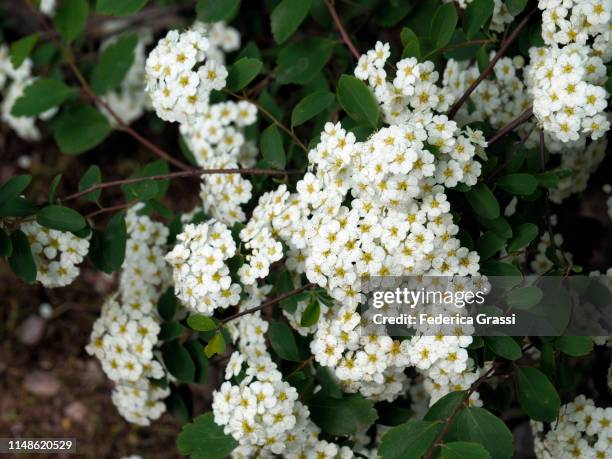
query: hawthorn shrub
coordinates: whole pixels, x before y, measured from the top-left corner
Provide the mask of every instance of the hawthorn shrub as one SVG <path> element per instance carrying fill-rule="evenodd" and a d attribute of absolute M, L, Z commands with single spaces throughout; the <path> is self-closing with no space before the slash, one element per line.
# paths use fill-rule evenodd
<path fill-rule="evenodd" d="M 363 333 L 363 280 L 378 276 L 450 276 L 453 288 L 488 284 L 488 277 L 556 276 L 560 280 L 584 274 L 603 280 L 603 306 L 610 305 L 609 219 L 612 214 L 607 150 L 611 4 L 603 0 L 540 1 L 518 0 L 425 1 L 241 0 L 23 0 L 20 11 L 30 19 L 20 27 L 7 4 L 0 48 L 2 120 L 10 135 L 70 157 L 70 168 L 44 185 L 45 195 L 31 191 L 38 174 L 15 175 L 0 186 L 0 254 L 22 281 L 50 288 L 71 286 L 84 263 L 116 278 L 116 293 L 104 299 L 85 351 L 99 360 L 106 377 L 113 381 L 112 401 L 125 421 L 146 427 L 167 412 L 185 424 L 177 436 L 177 450 L 193 458 L 256 457 L 508 458 L 531 453 L 540 458 L 609 458 L 612 430 L 610 354 L 606 327 L 598 336 L 484 336 L 436 331 L 403 338 Z M 191 387 L 211 386 L 209 410 L 193 413 Z M 528 310 L 540 300 L 530 288 L 513 291 L 511 307 Z M 532 442 L 512 433 L 529 425 Z M 170 183 L 186 182 L 170 193 Z M 27 155 L 18 164 L 28 169 Z"/>

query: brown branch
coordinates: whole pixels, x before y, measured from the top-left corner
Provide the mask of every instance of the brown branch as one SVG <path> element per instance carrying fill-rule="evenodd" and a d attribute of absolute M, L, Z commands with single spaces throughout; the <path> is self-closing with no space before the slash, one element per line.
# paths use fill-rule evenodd
<path fill-rule="evenodd" d="M 461 107 L 467 100 L 481 82 L 490 74 L 498 60 L 504 55 L 508 48 L 514 41 L 525 27 L 531 17 L 539 9 L 535 8 L 530 12 L 529 12 L 504 42 L 497 53 L 485 69 L 476 80 L 475 80 L 461 97 L 451 108 L 448 115 L 449 119 L 453 119 Z"/>
<path fill-rule="evenodd" d="M 493 170 L 489 175 L 488 180 L 490 180 L 496 176 L 500 172 L 514 160 L 514 154 L 510 158 Z M 535 129 L 536 125 L 535 122 L 526 135 L 518 143 L 514 149 L 514 152 L 520 151 Z"/>
<path fill-rule="evenodd" d="M 251 168 L 235 168 L 231 169 L 192 169 L 185 171 L 181 171 L 164 174 L 123 179 L 101 183 L 97 184 L 65 197 L 59 201 L 66 202 L 78 198 L 91 192 L 106 188 L 123 185 L 137 183 L 148 180 L 161 180 L 185 177 L 199 176 L 217 174 L 239 174 L 262 175 L 278 175 L 282 176 L 290 174 L 302 173 L 298 170 L 257 169 Z"/>
<path fill-rule="evenodd" d="M 340 34 L 343 41 L 356 60 L 360 60 L 359 59 L 361 55 L 353 43 L 351 39 L 345 29 L 336 11 L 332 0 L 325 0 L 326 5 L 332 18 L 334 23 Z"/>
<path fill-rule="evenodd" d="M 308 289 L 312 288 L 316 284 L 310 283 L 298 288 L 297 288 L 278 297 L 262 304 L 256 307 L 251 308 L 240 312 L 233 315 L 221 321 L 220 325 L 223 325 L 235 319 L 258 311 L 274 305 L 286 299 L 296 295 Z"/>
<path fill-rule="evenodd" d="M 499 140 L 506 135 L 511 132 L 519 126 L 528 121 L 533 115 L 533 111 L 532 107 L 530 107 L 523 111 L 519 116 L 496 132 L 487 142 L 489 146 L 495 143 Z"/>
<path fill-rule="evenodd" d="M 104 213 L 112 212 L 129 208 L 137 202 L 139 201 L 135 200 L 127 203 L 124 203 L 113 206 L 102 208 L 92 212 L 86 215 L 86 218 L 90 218 Z"/>

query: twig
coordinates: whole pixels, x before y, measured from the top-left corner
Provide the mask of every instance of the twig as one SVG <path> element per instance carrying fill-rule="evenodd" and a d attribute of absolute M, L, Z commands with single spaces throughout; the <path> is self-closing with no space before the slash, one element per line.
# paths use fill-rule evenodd
<path fill-rule="evenodd" d="M 490 174 L 488 178 L 489 180 L 493 178 L 507 166 L 510 162 L 514 160 L 514 154 L 512 154 L 510 158 L 493 170 Z M 519 142 L 514 149 L 514 152 L 518 152 L 522 148 L 535 129 L 536 125 L 535 122 L 526 135 Z"/>
<path fill-rule="evenodd" d="M 98 215 L 105 213 L 112 212 L 129 208 L 137 202 L 139 201 L 135 200 L 134 200 L 127 203 L 124 203 L 113 206 L 102 208 L 96 211 L 94 211 L 86 215 L 86 218 L 91 218 Z"/>
<path fill-rule="evenodd" d="M 340 34 L 343 41 L 356 60 L 360 60 L 359 59 L 361 55 L 353 43 L 351 39 L 345 29 L 335 9 L 334 5 L 331 0 L 325 0 L 326 5 L 329 11 L 334 23 Z"/>
<path fill-rule="evenodd" d="M 487 142 L 489 146 L 493 144 L 522 124 L 528 121 L 532 117 L 533 113 L 532 107 L 530 107 L 522 112 L 519 116 L 495 133 Z"/>
<path fill-rule="evenodd" d="M 232 169 L 192 169 L 185 171 L 179 171 L 166 174 L 138 177 L 111 181 L 97 184 L 62 198 L 60 201 L 65 202 L 78 198 L 91 192 L 106 188 L 123 185 L 137 183 L 148 180 L 161 180 L 185 177 L 218 174 L 239 174 L 262 175 L 281 175 L 301 173 L 297 170 L 257 169 L 251 168 L 234 168 Z"/>
<path fill-rule="evenodd" d="M 505 40 L 497 53 L 486 68 L 474 82 L 470 86 L 457 102 L 451 108 L 448 115 L 449 119 L 453 119 L 461 107 L 468 99 L 479 84 L 490 74 L 498 60 L 503 56 L 508 48 L 514 41 L 525 27 L 531 17 L 539 9 L 535 8 L 527 14 L 506 40 Z"/>
<path fill-rule="evenodd" d="M 262 304 L 258 306 L 242 311 L 222 320 L 220 324 L 221 326 L 229 322 L 238 318 L 258 311 L 274 305 L 284 300 L 300 293 L 308 289 L 312 288 L 316 284 L 310 283 L 286 293 L 276 298 Z"/>
<path fill-rule="evenodd" d="M 475 40 L 467 41 L 460 43 L 446 46 L 446 47 L 433 50 L 421 57 L 421 60 L 425 60 L 431 56 L 436 54 L 441 53 L 455 49 L 474 45 L 479 44 L 491 44 L 495 43 L 495 40 L 489 39 L 483 39 L 479 40 Z"/>
<path fill-rule="evenodd" d="M 288 128 L 273 115 L 267 110 L 257 102 L 243 95 L 238 94 L 224 88 L 223 92 L 227 94 L 240 100 L 248 101 L 256 106 L 260 112 L 281 129 L 288 135 L 289 135 L 296 145 L 298 145 L 303 151 L 307 153 L 308 149 L 299 139 L 292 130 Z"/>

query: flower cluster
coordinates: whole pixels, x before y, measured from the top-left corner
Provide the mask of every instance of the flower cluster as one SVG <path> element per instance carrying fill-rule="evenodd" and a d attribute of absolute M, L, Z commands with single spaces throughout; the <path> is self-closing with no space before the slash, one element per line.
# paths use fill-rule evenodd
<path fill-rule="evenodd" d="M 201 27 L 196 27 L 181 33 L 173 29 L 162 39 L 158 43 L 148 56 L 146 62 L 146 88 L 158 116 L 167 121 L 185 123 L 188 119 L 198 117 L 207 110 L 210 92 L 215 89 L 219 90 L 224 87 L 227 74 L 226 68 L 215 60 L 206 58 L 210 44 Z"/>
<path fill-rule="evenodd" d="M 173 266 L 174 287 L 176 295 L 188 309 L 210 315 L 218 308 L 225 308 L 237 304 L 240 298 L 241 286 L 232 282 L 228 266 L 224 262 L 235 255 L 236 245 L 227 226 L 220 222 L 211 221 L 197 225 L 187 224 L 183 232 L 177 236 L 176 245 L 166 256 L 166 260 Z"/>
<path fill-rule="evenodd" d="M 593 47 L 598 53 L 611 55 L 612 51 L 609 47 L 609 26 L 612 8 L 610 2 L 605 0 L 539 0 L 538 6 L 542 13 L 542 38 L 547 45 L 567 45 L 573 43 L 585 45 L 590 38 L 594 37 Z"/>
<path fill-rule="evenodd" d="M 138 204 L 127 212 L 126 220 L 129 237 L 118 292 L 106 301 L 102 308 L 101 315 L 94 324 L 87 351 L 99 359 L 106 374 L 116 384 L 111 398 L 122 416 L 128 421 L 141 425 L 149 425 L 150 421 L 158 418 L 166 410 L 162 399 L 169 395 L 169 391 L 156 385 L 149 380 L 165 377 L 165 370 L 155 357 L 154 352 L 160 328 L 155 305 L 163 289 L 168 285 L 169 273 L 163 258 L 168 231 L 164 225 L 153 221 L 147 216 L 137 214 L 144 207 Z"/>
<path fill-rule="evenodd" d="M 209 47 L 207 51 L 207 58 L 215 61 L 221 64 L 225 64 L 225 54 L 231 52 L 238 50 L 240 47 L 240 33 L 234 28 L 229 26 L 223 22 L 218 22 L 211 24 L 207 24 L 200 22 L 196 22 L 192 27 L 202 33 L 207 34 L 209 42 Z"/>
<path fill-rule="evenodd" d="M 540 459 L 573 458 L 582 458 L 595 457 L 607 458 L 610 454 L 610 441 L 612 441 L 612 408 L 596 407 L 593 400 L 588 399 L 583 395 L 579 395 L 573 401 L 561 407 L 558 420 L 546 431 L 543 423 L 532 421 L 532 429 L 534 433 L 534 447 L 536 456 Z"/>
<path fill-rule="evenodd" d="M 81 238 L 71 233 L 47 228 L 35 222 L 26 222 L 20 228 L 28 239 L 37 269 L 37 280 L 47 287 L 62 287 L 70 284 L 80 273 L 78 266 L 89 251 L 89 237 Z"/>
<path fill-rule="evenodd" d="M 233 457 L 251 457 L 257 450 L 260 457 L 272 457 L 276 454 L 291 459 L 304 457 L 321 458 L 350 458 L 354 456 L 349 448 L 318 439 L 320 430 L 309 418 L 309 409 L 299 401 L 296 389 L 283 380 L 281 374 L 266 348 L 265 335 L 269 324 L 261 318 L 261 312 L 243 316 L 231 324 L 230 331 L 238 349 L 231 356 L 225 371 L 225 381 L 213 395 L 213 410 L 215 422 L 224 427 L 225 433 L 231 435 L 241 444 L 232 454 Z M 247 287 L 247 298 L 240 306 L 241 311 L 259 305 L 269 290 L 269 286 L 260 287 Z"/>
<path fill-rule="evenodd" d="M 145 85 L 145 48 L 152 40 L 151 34 L 146 31 L 140 31 L 137 44 L 134 50 L 134 58 L 131 66 L 118 88 L 100 96 L 103 101 L 127 124 L 129 124 L 140 117 L 146 109 L 150 108 L 150 99 L 144 89 Z M 112 125 L 116 125 L 116 121 L 114 117 L 109 114 L 107 110 L 102 109 L 100 110 Z M 101 49 L 103 49 L 116 41 L 117 37 L 112 37 L 103 43 Z"/>
<path fill-rule="evenodd" d="M 202 116 L 180 126 L 181 133 L 199 166 L 209 169 L 228 169 L 254 166 L 257 149 L 253 141 L 246 141 L 243 132 L 245 127 L 253 124 L 256 120 L 257 108 L 250 102 L 242 101 L 237 103 L 230 101 L 210 105 L 202 114 Z M 212 217 L 229 225 L 244 220 L 245 216 L 239 205 L 250 201 L 252 186 L 250 182 L 237 174 L 217 174 L 208 176 L 202 176 L 201 193 L 204 211 Z"/>
<path fill-rule="evenodd" d="M 1 118 L 5 122 L 22 138 L 29 141 L 35 141 L 40 139 L 40 132 L 36 124 L 37 119 L 47 120 L 54 116 L 57 111 L 56 106 L 42 113 L 36 117 L 19 116 L 15 116 L 11 113 L 15 103 L 23 94 L 26 87 L 27 87 L 36 80 L 31 76 L 32 62 L 28 57 L 23 61 L 19 67 L 15 68 L 12 63 L 8 47 L 4 45 L 0 45 L 0 90 L 4 88 L 8 80 L 10 80 L 10 84 L 3 95 L 3 99 L 1 103 Z"/>

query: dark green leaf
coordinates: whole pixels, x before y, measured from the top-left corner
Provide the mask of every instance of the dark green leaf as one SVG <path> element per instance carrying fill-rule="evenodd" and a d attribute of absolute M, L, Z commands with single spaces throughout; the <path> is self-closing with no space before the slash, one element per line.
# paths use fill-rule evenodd
<path fill-rule="evenodd" d="M 196 12 L 199 19 L 206 22 L 215 22 L 228 20 L 238 11 L 240 4 L 240 0 L 198 0 L 196 7 Z"/>
<path fill-rule="evenodd" d="M 276 80 L 282 84 L 306 84 L 312 81 L 321 71 L 331 56 L 334 43 L 332 40 L 321 38 L 308 38 L 301 41 L 295 42 L 287 46 L 280 51 L 277 59 Z"/>
<path fill-rule="evenodd" d="M 24 281 L 30 283 L 36 280 L 37 271 L 35 262 L 34 261 L 27 236 L 20 230 L 16 230 L 11 235 L 12 252 L 8 259 L 8 263 L 15 274 Z"/>
<path fill-rule="evenodd" d="M 545 172 L 537 175 L 535 177 L 537 181 L 539 186 L 547 188 L 554 188 L 558 186 L 559 182 L 559 177 L 556 173 L 552 172 Z"/>
<path fill-rule="evenodd" d="M 530 195 L 536 190 L 538 183 L 534 176 L 524 173 L 518 173 L 514 174 L 510 174 L 499 178 L 496 183 L 498 187 L 509 193 L 517 195 Z"/>
<path fill-rule="evenodd" d="M 475 37 L 491 16 L 493 14 L 494 4 L 493 0 L 474 0 L 466 7 L 463 19 L 463 30 L 465 31 L 466 37 L 470 40 L 475 38 Z"/>
<path fill-rule="evenodd" d="M 53 135 L 61 151 L 66 154 L 70 155 L 74 155 L 82 153 L 93 148 L 103 141 L 111 131 L 111 127 L 105 117 L 96 108 L 86 105 L 75 105 L 61 114 L 54 129 Z"/>
<path fill-rule="evenodd" d="M 64 102 L 75 90 L 67 86 L 62 82 L 54 79 L 46 78 L 38 78 L 25 88 L 23 95 L 17 99 L 11 110 L 11 114 L 18 117 L 23 116 L 31 117 L 36 116 Z"/>
<path fill-rule="evenodd" d="M 176 340 L 165 343 L 162 347 L 161 350 L 164 363 L 169 372 L 180 381 L 187 383 L 194 381 L 195 375 L 195 365 L 188 351 Z"/>
<path fill-rule="evenodd" d="M 338 436 L 343 436 L 352 435 L 359 431 L 367 429 L 377 418 L 377 413 L 373 406 L 372 402 L 357 394 L 347 395 L 340 399 L 327 396 L 318 392 L 308 404 L 310 409 L 312 420 L 325 432 L 331 435 Z"/>
<path fill-rule="evenodd" d="M 309 327 L 314 325 L 318 322 L 320 314 L 320 305 L 318 300 L 313 297 L 310 301 L 303 313 L 301 319 L 300 325 L 303 327 Z"/>
<path fill-rule="evenodd" d="M 279 130 L 275 125 L 271 125 L 263 131 L 260 140 L 260 147 L 263 156 L 267 163 L 278 169 L 284 169 L 286 164 L 286 158 L 281 135 Z"/>
<path fill-rule="evenodd" d="M 526 246 L 537 237 L 539 231 L 537 225 L 530 223 L 525 223 L 520 225 L 514 229 L 514 237 L 510 241 L 507 248 L 508 252 L 514 252 L 519 250 Z"/>
<path fill-rule="evenodd" d="M 260 72 L 262 68 L 262 63 L 259 59 L 248 58 L 244 57 L 235 62 L 228 70 L 228 74 L 226 86 L 230 91 L 237 91 L 242 89 L 248 85 Z"/>
<path fill-rule="evenodd" d="M 56 193 L 60 183 L 63 175 L 60 173 L 55 176 L 52 181 L 49 188 L 48 197 L 48 202 L 51 203 L 55 200 Z"/>
<path fill-rule="evenodd" d="M 430 421 L 441 420 L 447 418 L 457 409 L 458 405 L 467 400 L 467 391 L 455 391 L 447 394 L 441 398 L 430 407 L 423 419 L 426 421 Z"/>
<path fill-rule="evenodd" d="M 526 286 L 511 290 L 508 294 L 506 300 L 509 307 L 516 309 L 528 309 L 538 304 L 541 300 L 543 296 L 541 289 L 536 286 Z"/>
<path fill-rule="evenodd" d="M 506 0 L 505 3 L 506 6 L 511 15 L 516 16 L 520 14 L 523 11 L 527 4 L 528 0 Z"/>
<path fill-rule="evenodd" d="M 175 321 L 169 322 L 163 322 L 160 326 L 160 331 L 158 337 L 159 341 L 170 341 L 178 338 L 182 336 L 186 329 L 187 328 Z"/>
<path fill-rule="evenodd" d="M 199 384 L 205 384 L 208 370 L 209 364 L 207 357 L 206 357 L 204 348 L 200 342 L 196 340 L 188 340 L 184 345 L 190 354 L 195 364 L 196 368 L 196 373 L 195 382 Z"/>
<path fill-rule="evenodd" d="M 521 277 L 522 275 L 519 269 L 512 264 L 495 260 L 488 260 L 481 264 L 481 273 L 491 276 Z"/>
<path fill-rule="evenodd" d="M 124 212 L 119 212 L 112 217 L 105 230 L 102 238 L 104 259 L 105 259 L 107 264 L 112 271 L 119 269 L 123 263 L 125 255 L 127 240 L 127 227 L 125 221 L 125 216 Z"/>
<path fill-rule="evenodd" d="M 291 122 L 291 126 L 293 127 L 301 125 L 326 109 L 331 105 L 335 98 L 333 93 L 325 91 L 319 91 L 308 95 L 298 102 L 292 111 Z"/>
<path fill-rule="evenodd" d="M 86 225 L 86 221 L 78 212 L 68 207 L 57 205 L 49 205 L 40 210 L 37 215 L 37 222 L 43 226 L 61 231 L 70 231 L 72 232 L 82 230 Z"/>
<path fill-rule="evenodd" d="M 134 50 L 138 42 L 138 37 L 135 33 L 127 36 L 121 37 L 107 47 L 101 52 L 99 60 L 92 72 L 91 79 L 91 86 L 96 93 L 101 95 L 118 87 L 125 77 L 134 61 Z"/>
<path fill-rule="evenodd" d="M 515 340 L 507 336 L 489 336 L 484 338 L 486 346 L 494 353 L 499 356 L 509 360 L 517 360 L 523 355 L 520 347 Z"/>
<path fill-rule="evenodd" d="M 463 442 L 460 441 L 456 442 L 445 443 L 440 446 L 440 459 L 491 459 L 491 456 L 487 450 L 480 444 L 471 442 Z"/>
<path fill-rule="evenodd" d="M 477 214 L 485 218 L 490 220 L 498 218 L 500 214 L 500 208 L 497 200 L 487 185 L 481 182 L 472 187 L 465 195 L 469 203 Z"/>
<path fill-rule="evenodd" d="M 270 322 L 268 333 L 271 345 L 275 352 L 281 359 L 298 362 L 301 361 L 295 338 L 291 329 L 286 323 L 282 322 Z"/>
<path fill-rule="evenodd" d="M 593 349 L 593 341 L 591 337 L 587 336 L 562 336 L 557 338 L 554 343 L 555 347 L 565 354 L 575 357 L 585 356 L 591 353 Z"/>
<path fill-rule="evenodd" d="M 458 440 L 478 443 L 487 449 L 492 458 L 499 459 L 508 459 L 512 457 L 513 453 L 513 443 L 512 434 L 504 422 L 485 409 L 477 407 L 470 407 L 462 410 L 451 424 L 448 435 L 444 438 L 448 441 Z"/>
<path fill-rule="evenodd" d="M 217 325 L 213 319 L 207 316 L 200 314 L 194 314 L 189 316 L 187 320 L 187 324 L 194 330 L 201 331 L 210 331 L 216 329 Z"/>
<path fill-rule="evenodd" d="M 99 166 L 95 165 L 91 165 L 80 179 L 78 188 L 79 192 L 101 183 L 102 179 L 101 172 Z M 99 198 L 101 193 L 100 189 L 89 192 L 81 197 L 83 199 L 92 202 L 96 202 Z"/>
<path fill-rule="evenodd" d="M 445 3 L 438 7 L 431 21 L 430 32 L 429 36 L 436 48 L 440 48 L 446 46 L 451 39 L 456 26 L 458 18 L 455 6 L 453 3 Z"/>
<path fill-rule="evenodd" d="M 346 75 L 342 75 L 338 83 L 337 94 L 338 100 L 341 106 L 350 117 L 358 123 L 364 123 L 374 128 L 377 126 L 380 113 L 378 104 L 373 94 L 366 84 L 353 76 Z"/>
<path fill-rule="evenodd" d="M 400 36 L 403 46 L 402 58 L 410 57 L 414 57 L 420 59 L 421 55 L 421 51 L 420 40 L 412 29 L 406 27 L 402 29 Z"/>
<path fill-rule="evenodd" d="M 560 407 L 560 398 L 555 388 L 545 374 L 536 368 L 528 367 L 516 367 L 517 398 L 521 406 L 531 419 L 544 422 L 552 422 L 557 418 Z"/>
<path fill-rule="evenodd" d="M 9 199 L 0 206 L 0 217 L 24 217 L 32 215 L 36 213 L 38 209 L 35 205 L 26 199 L 22 197 L 14 197 Z"/>
<path fill-rule="evenodd" d="M 166 321 L 170 321 L 173 319 L 177 309 L 177 299 L 174 293 L 173 287 L 169 287 L 160 297 L 157 304 L 157 308 L 158 312 L 162 319 Z"/>
<path fill-rule="evenodd" d="M 182 454 L 188 455 L 193 459 L 221 459 L 228 456 L 238 445 L 238 442 L 231 436 L 224 433 L 223 427 L 214 422 L 214 417 L 211 411 L 198 417 L 191 423 L 184 425 L 177 439 L 177 445 Z"/>
<path fill-rule="evenodd" d="M 7 257 L 11 255 L 12 251 L 12 243 L 10 238 L 3 228 L 0 227 L 0 256 L 5 257 Z"/>
<path fill-rule="evenodd" d="M 384 435 L 378 452 L 382 459 L 419 459 L 428 451 L 443 428 L 443 421 L 437 421 L 430 422 L 426 421 L 409 421 L 387 431 Z"/>
<path fill-rule="evenodd" d="M 146 4 L 148 0 L 97 0 L 96 5 L 96 13 L 100 14 L 120 16 L 130 15 L 139 11 Z"/>
<path fill-rule="evenodd" d="M 494 230 L 487 231 L 480 237 L 476 243 L 476 249 L 480 256 L 482 260 L 488 259 L 489 258 L 498 252 L 504 247 L 505 243 L 505 239 L 499 236 Z"/>
<path fill-rule="evenodd" d="M 0 207 L 11 199 L 16 197 L 20 195 L 28 186 L 31 182 L 32 178 L 30 175 L 17 175 L 12 177 L 0 187 Z"/>
<path fill-rule="evenodd" d="M 54 17 L 54 22 L 57 29 L 66 41 L 72 41 L 81 31 L 84 27 L 86 22 L 89 10 L 89 6 L 87 0 L 64 0 L 61 5 L 57 10 Z"/>
<path fill-rule="evenodd" d="M 312 5 L 312 0 L 282 0 L 274 9 L 271 14 L 271 27 L 273 36 L 276 43 L 281 44 L 287 40 L 297 29 L 306 17 Z"/>
<path fill-rule="evenodd" d="M 10 46 L 10 56 L 12 65 L 15 69 L 19 68 L 24 61 L 30 54 L 36 43 L 39 37 L 40 33 L 34 33 L 13 42 Z"/>

